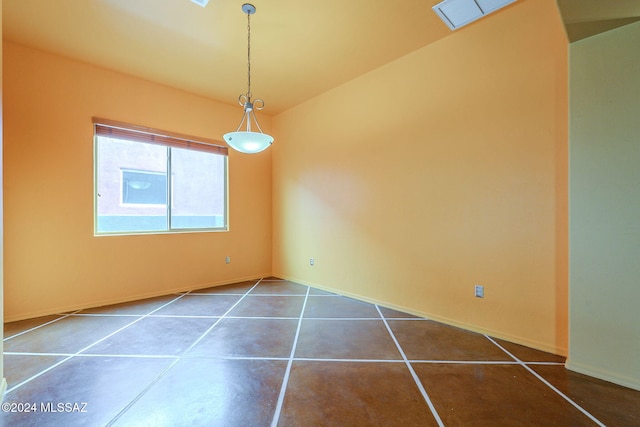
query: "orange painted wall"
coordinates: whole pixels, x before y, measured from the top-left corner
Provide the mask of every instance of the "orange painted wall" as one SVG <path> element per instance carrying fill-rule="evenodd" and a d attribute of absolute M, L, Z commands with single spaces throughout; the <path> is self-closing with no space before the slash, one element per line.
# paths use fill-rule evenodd
<path fill-rule="evenodd" d="M 217 139 L 225 132 L 236 127 L 241 115 L 241 109 L 146 81 L 9 43 L 3 43 L 4 84 L 5 276 L 5 321 L 224 283 L 266 275 L 271 272 L 271 181 L 271 151 L 252 156 L 231 152 L 229 162 L 230 232 L 98 237 L 93 237 L 93 142 L 92 115 L 176 132 Z M 264 127 L 270 129 L 269 117 L 263 117 Z M 231 264 L 225 265 L 225 256 L 231 256 Z"/>
<path fill-rule="evenodd" d="M 567 41 L 555 0 L 522 0 L 441 40 L 327 92 L 275 117 L 273 122 L 278 141 L 273 147 L 273 274 L 369 300 L 564 355 L 567 349 Z M 485 285 L 485 299 L 474 298 L 474 284 Z M 315 266 L 309 266 L 309 258 L 315 258 Z"/>

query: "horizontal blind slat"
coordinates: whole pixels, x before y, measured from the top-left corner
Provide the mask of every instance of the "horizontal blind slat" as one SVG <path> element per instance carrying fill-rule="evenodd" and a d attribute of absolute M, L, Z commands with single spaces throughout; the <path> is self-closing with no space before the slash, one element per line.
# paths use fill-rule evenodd
<path fill-rule="evenodd" d="M 99 136 L 167 146 L 213 153 L 228 156 L 228 147 L 212 144 L 211 140 L 174 133 L 157 129 L 143 127 L 104 119 L 94 118 L 95 135 Z"/>

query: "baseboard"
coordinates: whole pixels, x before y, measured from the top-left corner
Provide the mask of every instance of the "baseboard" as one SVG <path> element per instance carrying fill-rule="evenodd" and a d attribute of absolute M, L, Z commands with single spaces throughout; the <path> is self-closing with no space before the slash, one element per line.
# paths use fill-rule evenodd
<path fill-rule="evenodd" d="M 565 365 L 566 368 L 572 371 L 609 382 L 625 387 L 640 391 L 640 378 L 633 378 L 619 375 L 613 372 L 578 363 L 574 363 L 569 357 Z"/>
<path fill-rule="evenodd" d="M 308 282 L 284 275 L 273 273 L 278 277 L 295 282 L 355 299 L 385 307 L 432 320 L 469 331 L 491 336 L 492 337 L 532 348 L 542 351 L 566 357 L 568 353 L 567 349 L 551 346 L 543 343 L 514 336 L 498 331 L 481 328 L 476 325 L 465 323 L 430 313 L 417 311 L 406 307 L 395 305 L 385 301 L 378 300 L 360 295 L 347 292 L 338 289 L 330 288 L 320 284 Z"/>
<path fill-rule="evenodd" d="M 2 378 L 2 380 L 0 384 L 0 402 L 2 402 L 4 398 L 4 395 L 7 389 L 7 383 L 6 378 Z"/>

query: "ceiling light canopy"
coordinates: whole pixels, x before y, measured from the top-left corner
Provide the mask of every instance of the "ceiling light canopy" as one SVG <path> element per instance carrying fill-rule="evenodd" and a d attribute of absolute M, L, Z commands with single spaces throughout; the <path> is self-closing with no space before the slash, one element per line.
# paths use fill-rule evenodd
<path fill-rule="evenodd" d="M 262 110 L 265 102 L 261 99 L 252 99 L 251 87 L 250 24 L 250 16 L 255 13 L 256 9 L 252 4 L 245 3 L 242 7 L 243 12 L 247 14 L 248 48 L 248 88 L 246 93 L 239 96 L 238 100 L 240 105 L 244 107 L 244 114 L 236 131 L 224 134 L 224 139 L 232 148 L 240 152 L 251 154 L 261 152 L 270 146 L 275 141 L 273 137 L 263 132 L 258 122 L 255 114 L 255 110 Z M 254 123 L 259 132 L 252 131 L 252 120 Z M 240 130 L 246 122 L 246 130 Z"/>
<path fill-rule="evenodd" d="M 438 16 L 444 21 L 451 30 L 455 30 L 487 15 L 515 1 L 516 0 L 445 0 L 434 6 L 433 9 Z"/>

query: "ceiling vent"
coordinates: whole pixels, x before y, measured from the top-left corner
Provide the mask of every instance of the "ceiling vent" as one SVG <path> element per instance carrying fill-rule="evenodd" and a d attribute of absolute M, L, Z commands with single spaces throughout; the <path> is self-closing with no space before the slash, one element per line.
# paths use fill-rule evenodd
<path fill-rule="evenodd" d="M 506 6 L 517 0 L 445 0 L 434 6 L 433 9 L 438 16 L 444 21 L 451 30 L 455 30 Z"/>
<path fill-rule="evenodd" d="M 190 0 L 194 3 L 202 7 L 206 7 L 207 3 L 208 5 L 209 0 Z"/>

